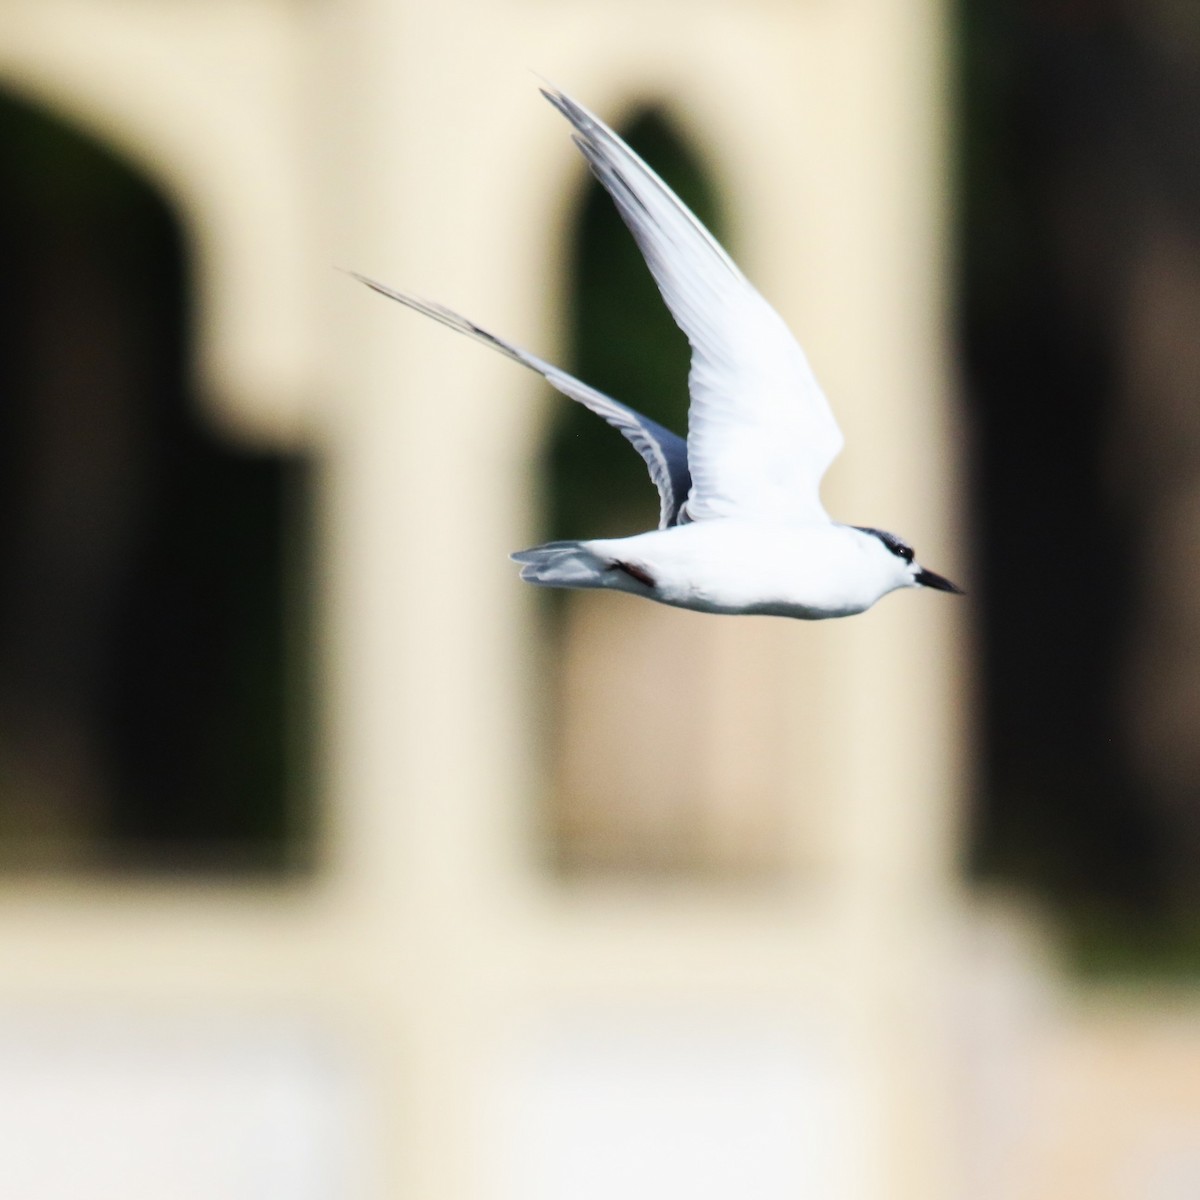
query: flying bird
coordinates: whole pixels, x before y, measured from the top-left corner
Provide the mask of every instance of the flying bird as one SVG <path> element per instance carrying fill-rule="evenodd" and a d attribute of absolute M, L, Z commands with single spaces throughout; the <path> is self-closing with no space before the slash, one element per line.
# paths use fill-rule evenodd
<path fill-rule="evenodd" d="M 658 529 L 623 538 L 551 542 L 512 554 L 524 580 L 542 587 L 614 589 L 678 607 L 713 613 L 776 615 L 812 620 L 857 615 L 896 589 L 920 587 L 958 593 L 962 589 L 918 563 L 908 542 L 882 529 L 841 524 L 830 519 L 819 498 L 819 482 L 843 445 L 843 437 L 803 351 L 775 310 L 764 300 L 708 231 L 649 166 L 604 122 L 562 92 L 547 88 L 542 94 L 573 125 L 574 141 L 627 224 L 675 321 L 691 344 L 687 440 L 559 369 L 444 307 L 355 275 L 373 289 L 481 342 L 542 375 L 556 390 L 584 406 L 622 433 L 643 459 L 661 499 Z"/>

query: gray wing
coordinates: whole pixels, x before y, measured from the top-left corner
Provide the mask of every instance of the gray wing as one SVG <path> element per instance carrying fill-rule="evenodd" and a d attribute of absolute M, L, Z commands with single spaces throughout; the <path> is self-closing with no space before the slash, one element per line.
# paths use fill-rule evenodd
<path fill-rule="evenodd" d="M 691 345 L 688 463 L 694 486 L 686 504 L 684 520 L 739 516 L 804 522 L 828 520 L 818 496 L 821 477 L 842 446 L 842 436 L 803 352 L 779 316 L 745 278 L 727 254 L 652 169 L 599 118 L 561 92 L 543 89 L 543 94 L 574 126 L 576 143 L 632 233 L 670 311 Z"/>
<path fill-rule="evenodd" d="M 686 440 L 629 407 L 596 390 L 551 364 L 498 337 L 444 306 L 396 290 L 355 272 L 350 272 L 354 277 L 372 289 L 492 348 L 540 374 L 561 393 L 583 405 L 621 433 L 641 456 L 660 495 L 660 529 L 676 524 L 691 487 Z"/>

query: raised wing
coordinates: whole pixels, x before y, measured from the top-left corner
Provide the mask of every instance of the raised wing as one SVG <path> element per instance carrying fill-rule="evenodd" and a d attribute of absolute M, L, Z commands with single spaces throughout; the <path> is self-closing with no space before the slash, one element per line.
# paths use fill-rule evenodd
<path fill-rule="evenodd" d="M 733 516 L 786 521 L 828 520 L 819 498 L 820 479 L 843 445 L 842 435 L 802 350 L 783 322 L 691 212 L 624 141 L 593 114 L 560 92 L 543 88 L 543 94 L 575 126 L 575 140 L 633 234 L 664 299 L 691 346 L 689 429 L 687 447 L 692 486 L 681 521 Z"/>
<path fill-rule="evenodd" d="M 562 370 L 483 329 L 446 307 L 393 289 L 353 271 L 355 278 L 386 297 L 397 301 L 487 345 L 540 374 L 561 393 L 583 405 L 621 433 L 641 456 L 660 495 L 660 529 L 676 524 L 691 487 L 686 442 L 682 438 L 632 409 L 590 387 Z"/>

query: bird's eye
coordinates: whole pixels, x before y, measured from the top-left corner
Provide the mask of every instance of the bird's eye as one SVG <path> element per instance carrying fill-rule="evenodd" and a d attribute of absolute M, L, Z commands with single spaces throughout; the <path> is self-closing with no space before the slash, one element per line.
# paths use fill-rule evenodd
<path fill-rule="evenodd" d="M 912 548 L 905 545 L 898 547 L 897 551 L 901 558 L 907 563 L 911 563 L 914 559 L 914 552 Z"/>

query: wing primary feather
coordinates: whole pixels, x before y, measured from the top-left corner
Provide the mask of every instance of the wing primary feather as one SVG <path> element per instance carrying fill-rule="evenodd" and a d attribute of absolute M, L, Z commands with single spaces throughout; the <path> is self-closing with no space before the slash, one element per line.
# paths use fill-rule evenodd
<path fill-rule="evenodd" d="M 353 277 L 373 290 L 489 347 L 539 374 L 561 393 L 584 406 L 622 434 L 643 459 L 660 496 L 660 528 L 666 528 L 688 518 L 681 514 L 691 486 L 686 443 L 683 438 L 627 406 L 598 391 L 548 362 L 501 338 L 445 306 L 392 288 L 360 273 L 351 271 Z"/>
<path fill-rule="evenodd" d="M 643 159 L 603 122 L 571 97 L 556 89 L 543 87 L 540 93 L 575 127 L 574 141 L 591 163 L 604 160 L 604 147 L 612 147 L 618 154 L 631 160 L 672 204 L 678 216 L 683 218 L 695 233 L 736 278 L 744 280 L 743 274 L 724 249 L 691 211 L 681 203 L 665 182 Z M 631 191 L 643 211 L 649 211 L 646 205 Z"/>
<path fill-rule="evenodd" d="M 543 95 L 573 125 L 573 138 L 599 183 L 608 191 L 635 240 L 670 311 L 691 345 L 688 463 L 692 486 L 680 519 L 752 516 L 774 520 L 829 521 L 819 500 L 819 480 L 843 444 L 840 431 L 803 352 L 780 317 L 746 279 L 729 255 L 658 175 L 605 123 L 562 92 L 543 88 Z"/>

